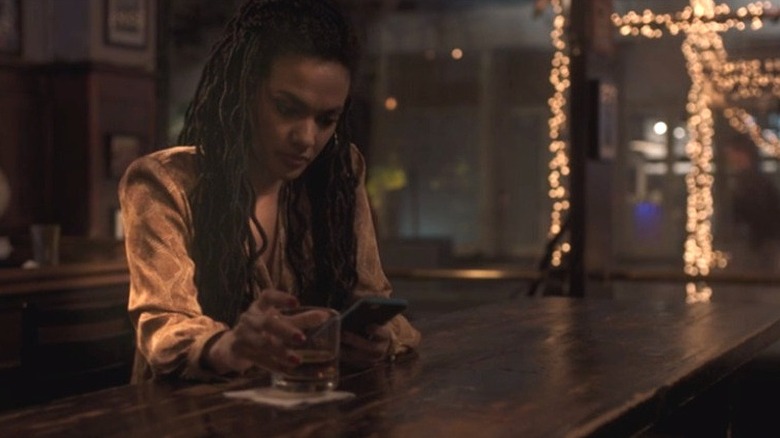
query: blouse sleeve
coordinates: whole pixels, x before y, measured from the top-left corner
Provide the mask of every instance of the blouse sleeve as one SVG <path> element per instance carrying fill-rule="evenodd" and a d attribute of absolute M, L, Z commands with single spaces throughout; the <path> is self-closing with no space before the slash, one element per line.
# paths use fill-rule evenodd
<path fill-rule="evenodd" d="M 120 184 L 119 195 L 125 231 L 125 242 L 130 278 L 129 314 L 136 330 L 136 341 L 138 352 L 146 361 L 152 376 L 174 375 L 192 379 L 205 379 L 215 376 L 200 365 L 204 345 L 215 335 L 228 329 L 226 325 L 204 315 L 198 302 L 194 279 L 194 263 L 187 250 L 192 234 L 189 205 L 183 183 L 171 177 L 171 173 L 159 160 L 147 157 L 136 161 L 128 169 Z"/>
<path fill-rule="evenodd" d="M 383 271 L 378 250 L 377 240 L 373 223 L 371 210 L 365 184 L 366 172 L 366 164 L 362 155 L 353 145 L 352 152 L 353 164 L 359 180 L 356 196 L 356 211 L 355 226 L 357 238 L 357 261 L 356 265 L 358 277 L 355 294 L 356 298 L 368 296 L 390 296 L 392 292 L 391 285 Z M 421 339 L 420 332 L 413 327 L 403 315 L 399 315 L 391 320 L 392 344 L 393 354 L 398 354 L 417 347 Z"/>

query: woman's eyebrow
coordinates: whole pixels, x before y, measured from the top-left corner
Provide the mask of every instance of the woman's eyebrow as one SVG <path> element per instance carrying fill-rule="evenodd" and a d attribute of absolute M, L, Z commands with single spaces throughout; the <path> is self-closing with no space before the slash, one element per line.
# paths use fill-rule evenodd
<path fill-rule="evenodd" d="M 321 115 L 336 115 L 340 114 L 343 110 L 343 106 L 318 110 L 309 106 L 308 104 L 293 93 L 284 90 L 280 90 L 275 93 L 275 98 L 283 98 L 290 101 L 293 105 L 301 108 L 308 112 L 317 113 Z"/>

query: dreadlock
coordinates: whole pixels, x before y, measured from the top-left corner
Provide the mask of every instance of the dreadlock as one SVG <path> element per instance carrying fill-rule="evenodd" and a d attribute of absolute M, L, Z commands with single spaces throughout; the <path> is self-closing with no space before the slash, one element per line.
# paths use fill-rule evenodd
<path fill-rule="evenodd" d="M 338 9 L 327 0 L 248 0 L 228 24 L 223 37 L 215 46 L 205 66 L 193 100 L 188 108 L 178 144 L 196 145 L 199 176 L 191 196 L 194 234 L 191 251 L 195 264 L 195 281 L 199 302 L 205 314 L 232 325 L 253 299 L 253 289 L 260 286 L 254 265 L 268 246 L 268 237 L 253 212 L 255 193 L 249 178 L 247 162 L 253 144 L 252 133 L 256 88 L 269 75 L 273 61 L 284 55 L 300 55 L 338 62 L 346 67 L 354 78 L 357 61 L 356 39 L 347 21 Z M 299 295 L 303 303 L 341 308 L 356 282 L 356 240 L 354 231 L 355 189 L 357 182 L 352 166 L 346 116 L 342 115 L 337 125 L 336 134 L 300 177 L 284 185 L 282 195 L 288 221 L 286 254 L 295 275 Z M 259 230 L 260 241 L 256 243 L 251 231 L 252 225 Z M 307 247 L 307 235 L 311 236 L 311 248 Z"/>

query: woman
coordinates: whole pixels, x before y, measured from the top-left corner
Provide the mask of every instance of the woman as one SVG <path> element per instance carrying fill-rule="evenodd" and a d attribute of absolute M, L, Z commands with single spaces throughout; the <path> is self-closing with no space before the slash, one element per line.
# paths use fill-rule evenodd
<path fill-rule="evenodd" d="M 390 295 L 390 285 L 382 272 L 364 184 L 365 164 L 358 150 L 350 144 L 344 120 L 357 61 L 357 43 L 344 16 L 325 0 L 255 0 L 247 2 L 234 18 L 206 64 L 196 94 L 188 110 L 180 144 L 195 145 L 170 148 L 139 159 L 129 167 L 119 187 L 131 280 L 129 311 L 137 332 L 137 352 L 132 381 L 164 376 L 200 379 L 246 372 L 253 369 L 285 370 L 301 362 L 290 347 L 303 340 L 302 322 L 280 315 L 280 309 L 301 304 L 329 306 L 340 310 L 364 295 Z M 401 316 L 363 336 L 343 332 L 341 356 L 346 365 L 366 367 L 417 346 L 420 334 Z"/>

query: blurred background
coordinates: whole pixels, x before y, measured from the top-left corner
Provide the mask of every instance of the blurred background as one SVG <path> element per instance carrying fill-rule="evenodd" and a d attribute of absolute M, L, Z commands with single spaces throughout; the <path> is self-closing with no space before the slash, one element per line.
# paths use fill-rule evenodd
<path fill-rule="evenodd" d="M 365 52 L 359 77 L 355 78 L 355 104 L 351 115 L 354 139 L 369 160 L 368 184 L 387 266 L 492 266 L 534 267 L 543 255 L 550 228 L 549 134 L 553 11 L 544 0 L 340 0 L 357 25 Z M 122 239 L 116 216 L 116 180 L 132 157 L 174 144 L 209 50 L 241 1 L 175 0 L 170 1 L 26 0 L 0 2 L 1 29 L 17 29 L 14 37 L 0 36 L 3 44 L 0 93 L 0 166 L 10 184 L 10 202 L 0 222 L 0 233 L 20 242 L 33 222 L 61 223 L 63 235 L 98 239 Z M 649 9 L 660 14 L 681 11 L 689 2 L 682 0 L 619 0 L 598 2 L 586 24 L 597 30 L 591 38 L 589 76 L 613 88 L 614 96 L 600 112 L 599 131 L 609 143 L 596 160 L 603 165 L 590 177 L 600 189 L 589 194 L 596 226 L 607 241 L 598 238 L 601 269 L 657 267 L 673 270 L 682 267 L 687 195 L 685 177 L 691 165 L 684 148 L 688 140 L 686 104 L 691 83 L 682 51 L 683 35 L 649 39 L 622 36 L 609 15 Z M 730 269 L 752 270 L 757 267 L 740 263 L 739 226 L 734 220 L 725 161 L 718 144 L 734 131 L 715 110 L 713 235 L 716 247 L 736 250 Z M 778 51 L 780 28 L 775 17 L 759 29 L 722 33 L 730 60 L 772 58 Z M 742 102 L 770 137 L 780 130 L 778 97 L 770 94 Z M 141 21 L 111 34 L 109 7 L 141 7 Z M 762 152 L 760 170 L 777 183 L 776 158 Z M 572 118 L 592 118 L 595 114 L 571 114 Z M 731 0 L 734 9 L 749 2 Z"/>

